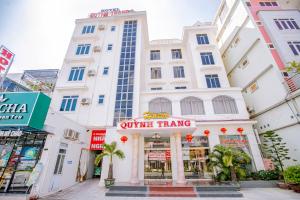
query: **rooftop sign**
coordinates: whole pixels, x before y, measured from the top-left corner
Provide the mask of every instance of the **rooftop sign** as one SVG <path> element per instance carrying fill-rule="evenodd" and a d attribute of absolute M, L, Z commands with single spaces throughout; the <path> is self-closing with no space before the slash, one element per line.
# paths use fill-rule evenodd
<path fill-rule="evenodd" d="M 45 119 L 47 114 L 50 103 L 50 98 L 44 94 L 39 92 L 25 92 L 23 93 L 19 92 L 14 93 L 0 93 L 0 127 L 14 126 L 17 127 L 29 127 L 41 130 L 43 128 Z"/>
<path fill-rule="evenodd" d="M 112 9 L 102 9 L 100 12 L 96 13 L 90 13 L 89 16 L 91 18 L 100 18 L 113 16 L 127 13 L 132 12 L 134 11 L 132 10 L 121 10 L 118 8 L 114 8 Z"/>

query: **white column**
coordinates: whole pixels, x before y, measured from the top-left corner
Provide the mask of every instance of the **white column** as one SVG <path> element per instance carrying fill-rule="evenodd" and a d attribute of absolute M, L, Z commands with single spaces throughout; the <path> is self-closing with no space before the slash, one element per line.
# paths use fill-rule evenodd
<path fill-rule="evenodd" d="M 138 172 L 138 159 L 139 143 L 139 134 L 133 134 L 133 139 L 132 156 L 132 160 L 131 177 L 131 181 L 129 182 L 134 183 L 139 183 Z"/>
<path fill-rule="evenodd" d="M 177 133 L 175 134 L 176 140 L 176 144 L 177 160 L 177 183 L 184 183 L 186 182 L 184 173 L 184 169 L 182 153 L 181 135 L 181 134 L 182 133 Z"/>
<path fill-rule="evenodd" d="M 255 136 L 253 131 L 252 131 L 250 132 L 248 133 L 250 134 L 247 134 L 248 139 L 252 155 L 254 160 L 254 164 L 255 164 L 257 170 L 265 170 L 265 169 L 261 153 Z"/>

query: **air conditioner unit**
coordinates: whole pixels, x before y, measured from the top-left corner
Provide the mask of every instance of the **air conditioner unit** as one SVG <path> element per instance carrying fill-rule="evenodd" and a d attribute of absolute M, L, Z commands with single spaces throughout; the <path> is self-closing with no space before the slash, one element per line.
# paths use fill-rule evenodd
<path fill-rule="evenodd" d="M 105 25 L 99 25 L 98 27 L 98 31 L 99 29 L 100 31 L 105 29 Z"/>
<path fill-rule="evenodd" d="M 96 75 L 96 71 L 94 70 L 88 70 L 88 76 L 95 76 Z"/>
<path fill-rule="evenodd" d="M 64 137 L 65 139 L 74 140 L 74 141 L 79 139 L 79 135 L 80 133 L 75 131 L 71 129 L 65 129 L 64 133 Z"/>
<path fill-rule="evenodd" d="M 74 140 L 78 140 L 79 138 L 80 133 L 75 131 L 74 132 L 72 139 Z"/>
<path fill-rule="evenodd" d="M 247 106 L 247 110 L 249 113 L 253 113 L 255 111 L 253 107 L 251 106 Z"/>
<path fill-rule="evenodd" d="M 94 46 L 93 51 L 94 52 L 101 52 L 101 50 L 100 46 Z"/>
<path fill-rule="evenodd" d="M 82 98 L 81 100 L 81 104 L 86 105 L 90 104 L 90 102 L 91 102 L 89 98 Z"/>

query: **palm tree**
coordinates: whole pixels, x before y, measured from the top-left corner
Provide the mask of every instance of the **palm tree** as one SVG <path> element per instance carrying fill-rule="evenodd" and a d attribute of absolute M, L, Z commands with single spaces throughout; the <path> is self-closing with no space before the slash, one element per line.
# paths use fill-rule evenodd
<path fill-rule="evenodd" d="M 242 178 L 246 176 L 246 170 L 244 166 L 251 163 L 251 159 L 246 153 L 241 150 L 235 148 L 220 146 L 222 145 L 216 145 L 213 150 L 212 152 L 209 156 L 210 160 L 208 165 L 211 170 L 216 172 L 217 176 L 217 179 L 221 181 L 232 180 L 230 181 L 237 182 L 237 178 Z"/>
<path fill-rule="evenodd" d="M 124 152 L 118 149 L 116 149 L 117 143 L 115 142 L 110 143 L 112 144 L 105 144 L 103 145 L 104 149 L 102 153 L 98 155 L 97 156 L 95 159 L 95 165 L 99 165 L 99 164 L 103 157 L 108 156 L 109 156 L 110 161 L 109 165 L 109 169 L 108 176 L 106 180 L 108 180 L 113 183 L 114 178 L 113 177 L 113 164 L 112 160 L 114 155 L 121 159 L 124 159 L 125 157 Z"/>

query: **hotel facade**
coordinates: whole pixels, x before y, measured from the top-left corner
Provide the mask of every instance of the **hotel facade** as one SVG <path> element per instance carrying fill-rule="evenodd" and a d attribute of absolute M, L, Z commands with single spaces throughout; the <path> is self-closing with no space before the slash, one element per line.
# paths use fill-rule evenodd
<path fill-rule="evenodd" d="M 240 88 L 230 86 L 216 40 L 217 27 L 209 23 L 202 23 L 198 22 L 191 26 L 184 27 L 182 39 L 170 39 L 149 41 L 146 12 L 114 9 L 91 14 L 88 18 L 78 19 L 60 72 L 52 98 L 51 106 L 55 111 L 76 122 L 87 130 L 84 136 L 91 139 L 91 143 L 87 148 L 87 156 L 95 156 L 94 150 L 101 150 L 103 143 L 117 142 L 117 147 L 125 153 L 125 160 L 113 159 L 116 182 L 129 182 L 134 183 L 156 179 L 172 180 L 181 183 L 189 179 L 212 179 L 207 167 L 208 155 L 214 146 L 219 144 L 243 149 L 252 159 L 251 170 L 264 170 L 263 160 L 258 146 L 259 140 L 252 127 L 257 122 L 250 120 Z M 104 157 L 102 164 L 101 185 L 108 174 L 109 159 Z M 93 163 L 85 167 L 90 171 L 94 168 Z"/>

